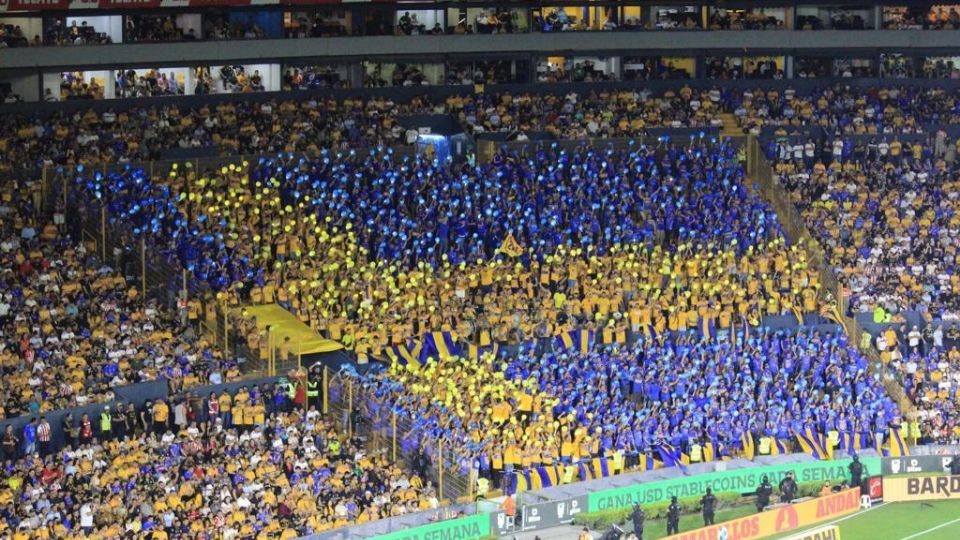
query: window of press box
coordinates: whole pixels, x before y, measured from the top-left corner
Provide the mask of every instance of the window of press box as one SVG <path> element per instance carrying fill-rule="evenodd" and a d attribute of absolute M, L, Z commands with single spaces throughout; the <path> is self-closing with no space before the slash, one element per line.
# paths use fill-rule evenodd
<path fill-rule="evenodd" d="M 448 62 L 446 66 L 446 84 L 453 85 L 498 84 L 507 83 L 529 83 L 529 63 L 524 60 L 476 60 L 474 61 L 464 61 Z"/>
<path fill-rule="evenodd" d="M 291 90 L 312 90 L 338 88 L 358 88 L 363 86 L 363 67 L 357 62 L 352 64 L 323 64 L 289 65 L 285 67 L 281 81 L 281 89 L 286 91 Z"/>
<path fill-rule="evenodd" d="M 82 16 L 78 17 L 58 16 L 45 18 L 43 22 L 43 41 L 45 45 L 78 45 L 123 43 L 123 16 L 116 16 Z"/>
<path fill-rule="evenodd" d="M 698 6 L 655 6 L 650 9 L 653 16 L 653 26 L 657 29 L 686 29 L 688 30 L 699 29 L 703 27 L 703 18 L 701 10 Z"/>
<path fill-rule="evenodd" d="M 960 79 L 960 56 L 946 57 L 942 56 L 940 57 L 926 57 L 921 72 L 923 78 Z"/>
<path fill-rule="evenodd" d="M 873 10 L 870 6 L 854 7 L 796 6 L 796 30 L 822 30 L 826 29 L 847 30 L 854 30 L 873 29 Z"/>
<path fill-rule="evenodd" d="M 247 93 L 269 91 L 278 91 L 281 87 L 280 64 L 228 64 L 197 68 L 196 73 L 195 94 L 220 94 Z"/>
<path fill-rule="evenodd" d="M 412 35 L 441 34 L 445 33 L 444 10 L 403 10 L 401 9 L 396 11 L 395 20 L 395 33 L 398 35 Z"/>
<path fill-rule="evenodd" d="M 42 76 L 43 94 L 43 101 L 88 100 L 95 100 L 113 97 L 112 71 L 102 70 L 100 71 L 77 71 L 46 73 Z"/>
<path fill-rule="evenodd" d="M 581 31 L 590 29 L 590 8 L 581 5 L 573 6 L 552 6 L 535 8 L 531 11 L 533 31 L 540 32 Z"/>
<path fill-rule="evenodd" d="M 714 7 L 710 7 L 707 27 L 712 30 L 769 30 L 784 29 L 786 20 L 786 8 L 782 7 L 754 8 L 747 8 L 733 9 Z"/>
<path fill-rule="evenodd" d="M 695 59 L 691 57 L 667 57 L 644 56 L 640 57 L 623 57 L 622 76 L 624 80 L 659 80 L 688 79 L 692 78 L 695 72 Z"/>
<path fill-rule="evenodd" d="M 202 18 L 202 31 L 204 39 L 215 40 L 256 39 L 272 39 L 284 37 L 284 14 L 277 11 L 239 11 L 226 8 L 218 8 L 205 11 Z"/>
<path fill-rule="evenodd" d="M 364 74 L 363 83 L 364 87 L 386 87 L 440 85 L 444 83 L 444 68 L 443 64 L 388 62 L 363 62 Z"/>
<path fill-rule="evenodd" d="M 620 57 L 606 57 L 574 56 L 570 57 L 554 56 L 539 60 L 537 66 L 537 82 L 585 82 L 610 81 L 619 79 L 620 65 Z"/>
<path fill-rule="evenodd" d="M 480 8 L 469 7 L 465 8 L 450 8 L 446 10 L 446 32 L 454 34 L 468 34 L 472 33 L 485 34 L 527 32 L 530 28 L 527 10 L 502 7 Z"/>
<path fill-rule="evenodd" d="M 798 56 L 794 57 L 793 72 L 793 78 L 825 78 L 834 77 L 838 78 L 869 77 L 875 76 L 874 69 L 874 63 L 871 59 L 863 58 L 838 58 L 822 56 L 806 57 Z"/>
<path fill-rule="evenodd" d="M 936 29 L 960 29 L 960 5 L 944 4 L 917 7 L 889 6 L 883 7 L 883 27 L 887 29 L 903 30 Z"/>
<path fill-rule="evenodd" d="M 888 78 L 912 78 L 914 75 L 914 65 L 913 58 L 909 56 L 897 53 L 886 53 L 881 55 L 880 60 L 880 72 L 878 76 Z"/>
<path fill-rule="evenodd" d="M 352 13 L 343 9 L 319 9 L 321 10 L 285 12 L 283 16 L 283 22 L 284 36 L 288 38 L 331 37 L 351 35 L 353 31 Z"/>
<path fill-rule="evenodd" d="M 749 56 L 747 57 L 706 57 L 705 62 L 705 69 L 707 78 L 725 80 L 752 79 L 783 79 L 785 58 L 781 56 Z"/>
<path fill-rule="evenodd" d="M 124 17 L 125 33 L 125 40 L 131 42 L 162 42 L 188 40 L 197 40 L 203 37 L 202 30 L 201 17 L 200 13 L 187 13 L 183 14 L 143 15 L 129 15 Z"/>
<path fill-rule="evenodd" d="M 44 39 L 43 34 L 43 19 L 39 17 L 0 17 L 0 47 L 18 47 L 37 46 L 42 44 Z"/>

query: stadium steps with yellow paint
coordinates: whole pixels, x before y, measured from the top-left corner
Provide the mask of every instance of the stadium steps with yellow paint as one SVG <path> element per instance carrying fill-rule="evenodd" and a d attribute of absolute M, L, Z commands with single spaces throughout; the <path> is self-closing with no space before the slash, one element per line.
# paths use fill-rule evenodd
<path fill-rule="evenodd" d="M 721 136 L 724 137 L 741 136 L 744 134 L 737 124 L 736 117 L 731 113 L 724 112 L 719 114 L 719 118 L 722 122 Z"/>

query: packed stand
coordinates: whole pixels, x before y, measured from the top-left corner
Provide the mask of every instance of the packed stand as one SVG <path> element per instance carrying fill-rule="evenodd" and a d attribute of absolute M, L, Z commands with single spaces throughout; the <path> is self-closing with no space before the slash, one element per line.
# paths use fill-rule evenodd
<path fill-rule="evenodd" d="M 895 136 L 853 141 L 837 137 L 822 146 L 812 142 L 778 143 L 775 170 L 814 236 L 821 242 L 838 276 L 851 293 L 849 305 L 852 312 L 874 312 L 878 307 L 893 315 L 911 310 L 922 313 L 928 320 L 960 318 L 957 299 L 960 282 L 953 272 L 958 222 L 954 178 L 958 147 L 942 130 L 928 139 L 902 141 Z"/>
<path fill-rule="evenodd" d="M 586 96 L 576 95 L 488 93 L 452 97 L 434 105 L 426 95 L 399 104 L 388 98 L 321 100 L 309 96 L 301 100 L 241 100 L 191 108 L 173 105 L 133 107 L 97 113 L 91 110 L 47 116 L 5 115 L 0 122 L 0 173 L 15 164 L 28 165 L 101 166 L 105 164 L 157 160 L 170 148 L 213 147 L 220 155 L 274 154 L 278 152 L 305 152 L 316 157 L 322 148 L 365 148 L 406 144 L 407 131 L 396 122 L 397 115 L 423 113 L 458 115 L 474 133 L 518 130 L 549 131 L 562 138 L 574 138 L 578 134 L 600 137 L 633 137 L 641 135 L 647 127 L 718 127 L 723 99 L 718 89 L 698 92 L 686 87 L 657 96 L 647 91 L 600 91 Z M 81 74 L 71 74 L 71 86 L 100 93 L 99 82 L 85 82 Z M 152 79 L 170 90 L 177 76 L 159 72 Z M 197 81 L 216 85 L 208 70 L 199 70 Z M 295 83 L 297 72 L 293 71 L 290 82 Z"/>
<path fill-rule="evenodd" d="M 138 408 L 131 404 L 108 405 L 99 416 L 66 417 L 62 426 L 51 426 L 44 416 L 28 424 L 20 434 L 9 429 L 0 440 L 7 461 L 0 475 L 0 532 L 19 538 L 106 538 L 129 535 L 163 538 L 205 537 L 216 529 L 223 538 L 282 538 L 287 540 L 346 526 L 440 507 L 434 488 L 420 476 L 389 462 L 382 453 L 366 454 L 361 441 L 342 434 L 311 405 L 307 410 L 299 393 L 292 397 L 286 385 L 261 385 L 212 395 L 180 394 L 169 400 L 148 401 Z M 57 450 L 51 442 L 51 432 L 62 428 L 68 446 Z"/>
<path fill-rule="evenodd" d="M 0 326 L 3 336 L 3 382 L 0 386 L 0 417 L 12 417 L 113 400 L 113 388 L 137 382 L 166 379 L 174 389 L 208 382 L 215 371 L 222 380 L 238 376 L 235 364 L 227 364 L 201 340 L 185 332 L 178 315 L 141 296 L 137 287 L 80 243 L 65 237 L 62 207 L 53 223 L 38 219 L 32 189 L 23 189 L 21 194 L 13 184 L 3 193 L 1 253 L 4 258 Z M 124 268 L 122 259 L 116 267 Z"/>
<path fill-rule="evenodd" d="M 960 439 L 960 425 L 957 421 L 957 401 L 960 384 L 960 352 L 957 347 L 960 342 L 960 327 L 954 324 L 948 325 L 937 322 L 926 325 L 922 332 L 915 324 L 908 330 L 906 324 L 889 326 L 876 337 L 876 344 L 882 355 L 903 386 L 907 396 L 916 405 L 920 444 L 927 443 L 956 444 Z"/>
<path fill-rule="evenodd" d="M 787 134 L 807 124 L 823 128 L 829 132 L 851 135 L 882 134 L 922 132 L 926 124 L 952 124 L 960 122 L 956 92 L 942 88 L 911 86 L 859 87 L 843 84 L 814 88 L 805 95 L 788 86 L 783 92 L 776 89 L 750 89 L 724 95 L 740 126 L 746 131 L 757 133 L 765 126 L 776 126 L 779 134 Z"/>
<path fill-rule="evenodd" d="M 189 169 L 174 169 L 169 177 L 150 178 L 142 171 L 132 171 L 137 188 L 118 193 L 119 176 L 77 181 L 110 200 L 114 212 L 171 250 L 195 277 L 210 284 L 229 305 L 279 302 L 321 334 L 379 358 L 385 348 L 431 331 L 448 330 L 476 343 L 517 342 L 536 336 L 549 336 L 581 322 L 625 331 L 629 313 L 640 324 L 664 331 L 680 327 L 679 309 L 712 311 L 719 327 L 728 328 L 735 318 L 758 325 L 763 316 L 815 311 L 819 286 L 816 271 L 807 266 L 805 252 L 784 245 L 773 213 L 741 185 L 743 172 L 735 148 L 703 141 L 684 146 L 663 143 L 625 151 L 539 149 L 535 154 L 498 153 L 493 164 L 474 167 L 376 153 L 332 155 L 314 162 L 284 156 L 226 168 L 198 177 Z M 516 262 L 497 254 L 509 231 L 526 250 Z M 713 277 L 732 264 L 740 269 L 740 277 L 724 280 L 726 290 L 736 285 L 740 293 L 726 296 Z M 143 200 L 153 200 L 153 213 L 128 212 Z M 585 178 L 604 187 L 602 192 L 583 182 Z M 664 269 L 670 269 L 670 286 L 664 286 Z M 688 312 L 682 325 L 694 325 Z M 551 179 L 545 192 L 540 177 Z M 678 202 L 675 193 L 690 194 Z M 191 193 L 182 193 L 189 180 Z"/>
<path fill-rule="evenodd" d="M 405 430 L 402 444 L 410 451 L 427 440 L 442 438 L 470 459 L 459 466 L 474 466 L 480 476 L 499 486 L 502 472 L 609 457 L 611 473 L 629 469 L 640 462 L 640 457 L 661 461 L 657 448 L 665 443 L 687 453 L 693 445 L 713 444 L 718 456 L 740 454 L 745 437 L 778 439 L 788 451 L 797 432 L 862 434 L 869 440 L 901 422 L 899 409 L 886 395 L 878 376 L 868 374 L 868 360 L 839 333 L 801 332 L 754 332 L 746 336 L 740 328 L 723 340 L 705 341 L 693 332 L 655 336 L 626 346 L 598 347 L 589 352 L 556 350 L 552 352 L 521 351 L 516 358 L 447 359 L 417 367 L 393 364 L 391 372 L 362 376 L 359 387 L 375 421 L 391 420 L 391 412 L 399 409 Z"/>
<path fill-rule="evenodd" d="M 190 108 L 173 105 L 134 107 L 121 110 L 109 109 L 100 113 L 91 110 L 45 116 L 5 115 L 0 123 L 0 172 L 13 164 L 30 165 L 101 166 L 105 164 L 157 160 L 169 148 L 213 147 L 221 154 L 248 154 L 286 152 L 306 152 L 318 155 L 321 147 L 390 145 L 403 140 L 405 131 L 396 124 L 394 116 L 403 111 L 423 111 L 430 105 L 418 98 L 402 105 L 385 98 L 332 100 L 305 99 L 300 101 L 236 101 Z"/>
<path fill-rule="evenodd" d="M 578 139 L 586 137 L 633 137 L 643 134 L 645 129 L 651 127 L 693 127 L 698 128 L 719 127 L 723 124 L 719 117 L 723 104 L 720 92 L 715 89 L 700 91 L 685 86 L 677 90 L 669 89 L 657 96 L 646 90 L 599 90 L 585 96 L 573 92 L 563 95 L 548 94 L 542 95 L 501 93 L 470 96 L 452 96 L 446 100 L 446 111 L 457 114 L 473 133 L 507 131 L 531 131 L 548 132 L 560 139 Z"/>

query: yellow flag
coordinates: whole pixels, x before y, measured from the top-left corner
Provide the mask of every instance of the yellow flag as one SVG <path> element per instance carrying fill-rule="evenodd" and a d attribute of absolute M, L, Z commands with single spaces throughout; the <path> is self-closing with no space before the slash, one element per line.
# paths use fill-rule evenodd
<path fill-rule="evenodd" d="M 498 250 L 498 252 L 505 254 L 511 257 L 520 257 L 523 253 L 523 249 L 515 238 L 512 233 L 508 233 L 507 237 L 504 240 Z"/>

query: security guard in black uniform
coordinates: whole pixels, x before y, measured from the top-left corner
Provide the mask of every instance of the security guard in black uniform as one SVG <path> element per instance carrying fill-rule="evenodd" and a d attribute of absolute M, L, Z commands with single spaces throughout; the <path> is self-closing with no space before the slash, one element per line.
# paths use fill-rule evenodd
<path fill-rule="evenodd" d="M 678 534 L 679 532 L 680 508 L 676 496 L 671 497 L 671 503 L 668 508 L 667 519 L 667 535 Z"/>
<path fill-rule="evenodd" d="M 633 524 L 633 530 L 638 540 L 643 540 L 643 532 L 645 521 L 645 513 L 640 504 L 635 504 L 631 516 Z"/>
<path fill-rule="evenodd" d="M 704 521 L 704 526 L 712 525 L 714 522 L 714 518 L 717 500 L 713 494 L 711 488 L 706 488 L 706 494 L 701 499 L 702 514 Z"/>
<path fill-rule="evenodd" d="M 770 499 L 773 491 L 772 485 L 770 484 L 768 476 L 764 475 L 761 480 L 761 482 L 756 491 L 756 507 L 758 512 L 762 512 L 770 503 Z"/>

